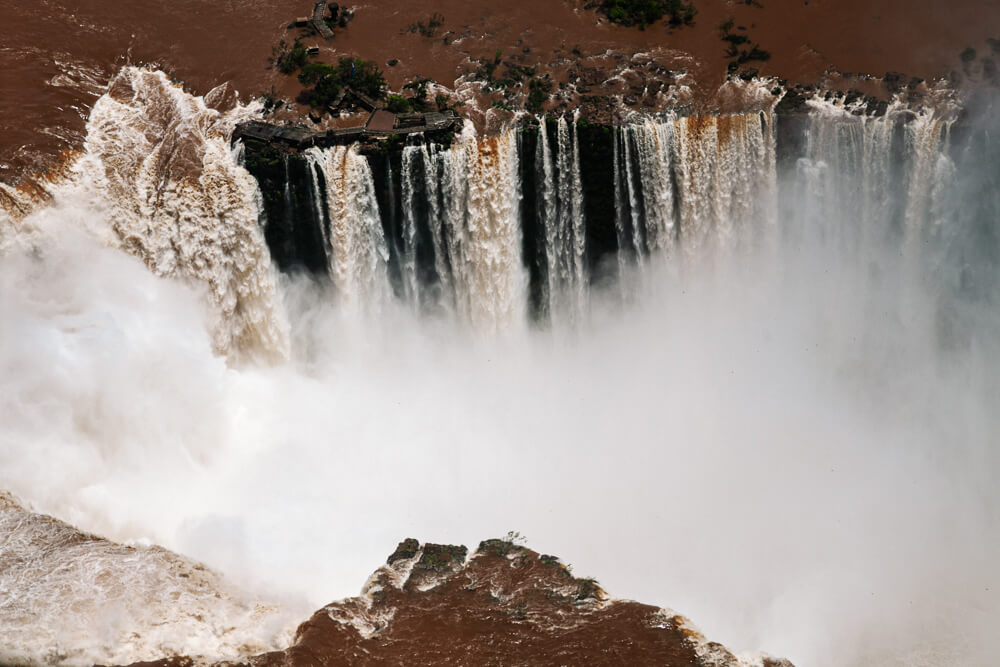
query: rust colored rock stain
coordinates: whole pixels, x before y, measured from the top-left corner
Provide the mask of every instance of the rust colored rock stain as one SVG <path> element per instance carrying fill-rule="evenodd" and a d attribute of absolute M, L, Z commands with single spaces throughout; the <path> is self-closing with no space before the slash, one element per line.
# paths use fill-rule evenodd
<path fill-rule="evenodd" d="M 722 115 L 717 118 L 716 125 L 717 136 L 719 145 L 721 146 L 729 142 L 733 133 L 743 129 L 735 127 L 741 122 L 741 118 L 727 115 Z"/>
<path fill-rule="evenodd" d="M 717 121 L 725 117 L 723 116 L 718 117 L 706 115 L 702 116 L 690 116 L 683 119 L 689 136 L 693 139 L 699 139 L 715 130 L 717 126 Z"/>

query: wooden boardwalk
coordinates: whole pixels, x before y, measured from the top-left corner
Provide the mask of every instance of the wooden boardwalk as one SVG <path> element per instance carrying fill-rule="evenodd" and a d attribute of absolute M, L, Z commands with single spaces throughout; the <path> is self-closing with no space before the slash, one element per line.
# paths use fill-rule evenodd
<path fill-rule="evenodd" d="M 252 121 L 238 124 L 233 134 L 233 140 L 248 139 L 271 143 L 278 143 L 297 150 L 302 150 L 312 147 L 325 147 L 347 143 L 369 137 L 378 137 L 383 138 L 395 135 L 406 135 L 447 130 L 460 126 L 462 121 L 454 111 L 438 112 L 423 114 L 405 114 L 406 126 L 400 126 L 400 115 L 395 117 L 391 126 L 387 124 L 386 110 L 377 110 L 371 114 L 365 127 L 338 129 L 317 132 L 296 126 L 280 126 L 258 121 Z M 414 124 L 419 119 L 421 124 Z M 377 122 L 371 122 L 377 117 Z"/>
<path fill-rule="evenodd" d="M 321 0 L 315 3 L 313 13 L 310 22 L 317 32 L 329 41 L 334 38 L 334 33 L 325 21 L 325 17 L 327 6 L 326 0 Z"/>

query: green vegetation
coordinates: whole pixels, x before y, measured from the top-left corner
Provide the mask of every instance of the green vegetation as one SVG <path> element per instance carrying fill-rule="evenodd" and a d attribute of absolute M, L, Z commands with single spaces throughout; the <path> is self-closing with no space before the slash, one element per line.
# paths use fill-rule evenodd
<path fill-rule="evenodd" d="M 434 13 L 427 22 L 420 21 L 409 25 L 407 32 L 412 33 L 418 33 L 425 37 L 431 38 L 436 36 L 438 29 L 444 25 L 444 16 L 439 13 Z"/>
<path fill-rule="evenodd" d="M 754 61 L 765 62 L 769 60 L 771 55 L 768 51 L 761 49 L 757 43 L 752 43 L 747 35 L 733 32 L 734 20 L 730 18 L 719 26 L 720 35 L 722 40 L 728 43 L 726 50 L 726 56 L 732 59 L 727 66 L 729 74 L 735 74 L 743 64 Z M 758 72 L 754 69 L 753 76 Z"/>
<path fill-rule="evenodd" d="M 323 20 L 331 30 L 338 28 L 346 28 L 349 22 L 354 18 L 354 11 L 346 7 L 340 8 L 336 3 L 330 3 L 330 15 Z"/>
<path fill-rule="evenodd" d="M 268 114 L 279 106 L 280 106 L 282 102 L 277 91 L 273 85 L 270 90 L 262 92 L 257 97 L 262 101 L 264 114 Z"/>
<path fill-rule="evenodd" d="M 413 106 L 410 100 L 402 96 L 394 94 L 390 94 L 387 99 L 387 110 L 394 113 L 401 113 L 413 111 Z"/>
<path fill-rule="evenodd" d="M 502 61 L 503 53 L 499 48 L 495 53 L 493 60 L 479 60 L 480 65 L 476 72 L 476 78 L 486 81 L 489 87 L 494 88 L 500 88 L 504 87 L 503 82 L 495 77 L 496 72 Z"/>
<path fill-rule="evenodd" d="M 543 77 L 536 77 L 536 68 L 534 67 L 503 62 L 503 50 L 497 50 L 491 60 L 480 60 L 475 75 L 477 79 L 485 82 L 487 90 L 503 92 L 503 99 L 493 101 L 492 107 L 507 110 L 513 110 L 517 101 L 514 96 L 519 92 L 527 92 L 523 103 L 524 108 L 535 113 L 539 112 L 554 87 L 547 74 Z M 524 89 L 527 82 L 527 90 Z"/>
<path fill-rule="evenodd" d="M 504 538 L 500 539 L 495 538 L 482 541 L 477 550 L 478 553 L 484 553 L 496 556 L 505 557 L 512 553 L 519 553 L 525 550 L 523 544 L 527 541 L 518 531 L 510 531 Z"/>
<path fill-rule="evenodd" d="M 345 87 L 349 86 L 356 91 L 377 100 L 384 99 L 387 84 L 376 64 L 371 61 L 365 61 L 359 58 L 341 58 L 337 67 L 321 63 L 311 63 L 303 67 L 298 79 L 304 86 L 314 86 L 311 90 L 304 91 L 299 100 L 314 107 L 326 107 L 335 101 Z"/>
<path fill-rule="evenodd" d="M 597 580 L 592 578 L 577 579 L 578 588 L 576 597 L 576 601 L 583 601 L 587 599 L 595 599 L 598 597 L 599 587 Z"/>
<path fill-rule="evenodd" d="M 420 568 L 441 572 L 447 569 L 454 563 L 460 563 L 464 561 L 468 551 L 465 546 L 455 545 L 447 545 L 425 544 L 422 555 L 417 564 Z"/>
<path fill-rule="evenodd" d="M 306 46 L 297 38 L 291 46 L 285 40 L 281 40 L 278 46 L 272 48 L 272 55 L 269 59 L 269 63 L 280 71 L 285 74 L 291 74 L 303 67 L 308 60 L 309 56 Z"/>
<path fill-rule="evenodd" d="M 413 538 L 408 538 L 399 543 L 395 551 L 391 554 L 387 560 L 387 564 L 391 565 L 398 560 L 409 559 L 414 557 L 419 549 L 419 541 Z"/>
<path fill-rule="evenodd" d="M 610 21 L 628 26 L 637 26 L 641 29 L 658 21 L 668 15 L 671 26 L 691 25 L 697 12 L 690 0 L 605 0 L 600 6 L 600 11 L 606 15 Z"/>
<path fill-rule="evenodd" d="M 532 78 L 529 83 L 529 94 L 525 106 L 527 110 L 533 113 L 541 112 L 543 103 L 548 99 L 552 86 L 552 82 L 546 79 Z"/>
<path fill-rule="evenodd" d="M 424 110 L 429 110 L 431 106 L 428 100 L 429 86 L 433 81 L 431 78 L 419 77 L 409 82 L 403 86 L 403 90 L 411 91 L 412 95 L 412 107 Z"/>

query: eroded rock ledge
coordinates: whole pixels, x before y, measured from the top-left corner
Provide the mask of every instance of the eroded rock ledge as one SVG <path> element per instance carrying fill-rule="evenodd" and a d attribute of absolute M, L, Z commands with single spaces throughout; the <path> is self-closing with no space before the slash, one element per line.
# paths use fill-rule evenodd
<path fill-rule="evenodd" d="M 707 641 L 685 618 L 673 612 L 637 602 L 612 600 L 594 579 L 578 579 L 554 556 L 541 555 L 510 540 L 486 540 L 468 560 L 466 546 L 420 544 L 416 539 L 406 539 L 368 581 L 361 595 L 325 606 L 300 626 L 290 648 L 253 657 L 241 663 L 253 667 L 352 665 L 624 665 L 656 665 L 666 667 L 792 667 L 788 661 L 761 655 L 738 658 L 720 644 Z M 192 660 L 175 658 L 145 665 L 185 667 L 194 664 Z"/>

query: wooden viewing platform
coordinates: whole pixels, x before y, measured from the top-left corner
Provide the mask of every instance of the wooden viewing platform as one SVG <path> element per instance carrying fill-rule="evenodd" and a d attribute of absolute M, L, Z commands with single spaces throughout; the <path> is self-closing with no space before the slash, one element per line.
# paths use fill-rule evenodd
<path fill-rule="evenodd" d="M 233 140 L 248 139 L 269 143 L 279 143 L 298 150 L 303 150 L 312 147 L 326 147 L 370 137 L 384 138 L 395 135 L 407 135 L 428 132 L 444 131 L 459 127 L 463 120 L 452 110 L 419 114 L 393 114 L 383 109 L 378 109 L 371 114 L 365 126 L 316 132 L 300 126 L 281 126 L 259 121 L 251 121 L 237 125 L 233 135 Z M 392 126 L 387 125 L 387 115 L 394 116 Z"/>
<path fill-rule="evenodd" d="M 317 32 L 327 40 L 334 39 L 334 33 L 326 22 L 325 19 L 327 4 L 325 0 L 321 0 L 315 3 L 312 16 L 310 22 Z"/>

